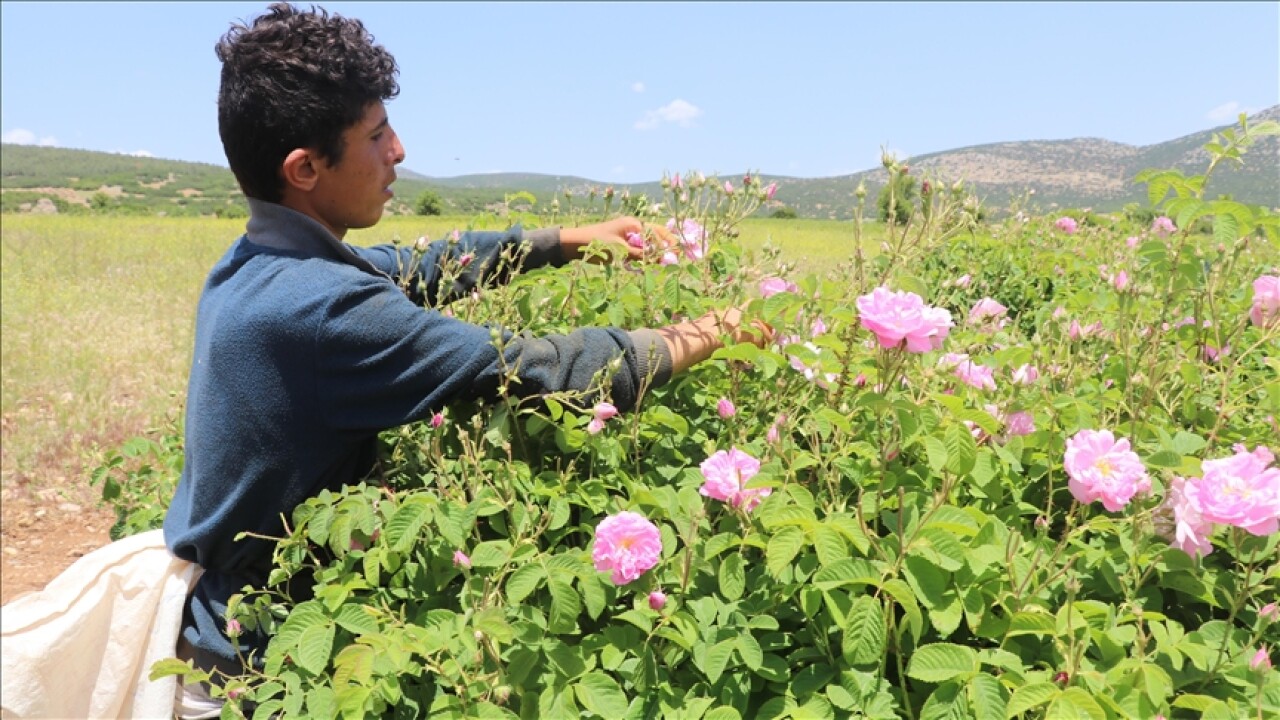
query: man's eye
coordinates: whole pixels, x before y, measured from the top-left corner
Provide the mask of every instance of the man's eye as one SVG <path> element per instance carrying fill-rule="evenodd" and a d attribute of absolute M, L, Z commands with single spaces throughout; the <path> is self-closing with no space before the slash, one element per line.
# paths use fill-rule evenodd
<path fill-rule="evenodd" d="M 380 140 L 382 138 L 383 134 L 382 132 L 378 132 L 373 135 L 372 138 L 375 142 Z"/>

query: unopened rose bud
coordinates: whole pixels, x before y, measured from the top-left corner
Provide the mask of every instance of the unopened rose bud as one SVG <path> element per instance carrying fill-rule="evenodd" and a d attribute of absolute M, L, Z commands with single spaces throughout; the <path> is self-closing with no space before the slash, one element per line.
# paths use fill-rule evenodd
<path fill-rule="evenodd" d="M 460 267 L 465 268 L 473 261 L 474 257 L 473 253 L 466 253 L 460 256 L 458 260 Z"/>
<path fill-rule="evenodd" d="M 858 199 L 864 199 L 867 194 L 867 190 L 864 182 L 860 181 L 855 191 L 855 194 Z"/>
<path fill-rule="evenodd" d="M 723 187 L 725 194 L 731 195 L 734 193 L 735 189 L 731 181 L 726 180 Z"/>
<path fill-rule="evenodd" d="M 764 191 L 766 200 L 772 200 L 776 194 L 777 188 L 777 182 L 772 182 L 765 187 Z"/>
<path fill-rule="evenodd" d="M 667 596 L 659 590 L 655 590 L 648 595 L 648 603 L 651 609 L 655 611 L 660 611 L 665 605 L 667 601 Z"/>
<path fill-rule="evenodd" d="M 456 550 L 453 556 L 453 564 L 458 567 L 465 570 L 472 568 L 472 560 L 461 550 Z"/>
<path fill-rule="evenodd" d="M 736 407 L 732 401 L 726 398 L 721 398 L 717 404 L 717 412 L 722 419 L 727 419 L 736 415 Z"/>
<path fill-rule="evenodd" d="M 420 236 L 415 242 L 414 248 L 417 253 L 424 253 L 429 247 L 429 239 L 425 236 Z"/>
<path fill-rule="evenodd" d="M 1069 682 L 1070 678 L 1068 673 L 1064 671 L 1059 671 L 1054 677 L 1052 681 L 1060 686 L 1065 686 Z"/>
<path fill-rule="evenodd" d="M 229 619 L 226 624 L 226 636 L 233 638 L 238 637 L 242 632 L 242 627 L 240 622 L 235 619 Z"/>

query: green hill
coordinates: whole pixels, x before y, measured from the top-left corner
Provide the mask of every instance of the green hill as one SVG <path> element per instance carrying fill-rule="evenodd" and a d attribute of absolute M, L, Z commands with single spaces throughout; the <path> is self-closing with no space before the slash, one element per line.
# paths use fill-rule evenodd
<path fill-rule="evenodd" d="M 993 215 L 1018 198 L 1031 198 L 1033 209 L 1083 208 L 1112 212 L 1131 202 L 1145 204 L 1145 190 L 1131 181 L 1141 169 L 1174 167 L 1190 174 L 1203 172 L 1209 158 L 1202 147 L 1227 125 L 1150 146 L 1137 147 L 1095 138 L 997 143 L 922 155 L 908 160 L 914 176 L 950 182 L 961 178 L 971 185 Z M 236 216 L 246 214 L 247 206 L 229 170 L 223 166 L 80 150 L 5 144 L 0 147 L 0 197 L 4 212 L 105 213 Z M 508 199 L 521 191 L 533 195 L 540 209 L 555 200 L 562 205 L 581 205 L 611 185 L 581 177 L 526 173 L 497 173 L 434 178 L 402 168 L 388 212 L 410 214 L 415 197 L 428 188 L 441 196 L 447 214 L 503 213 Z M 785 205 L 806 218 L 848 219 L 853 215 L 855 187 L 865 182 L 871 207 L 885 176 L 884 169 L 877 168 L 845 176 L 810 179 L 764 174 L 761 181 L 779 183 L 775 203 L 760 210 L 763 215 Z M 1270 136 L 1250 148 L 1242 168 L 1223 166 L 1211 180 L 1207 192 L 1210 197 L 1226 194 L 1248 203 L 1280 208 L 1280 137 Z M 658 199 L 662 194 L 656 180 L 646 183 L 612 185 L 616 191 Z M 1254 120 L 1280 120 L 1280 105 L 1254 115 Z"/>

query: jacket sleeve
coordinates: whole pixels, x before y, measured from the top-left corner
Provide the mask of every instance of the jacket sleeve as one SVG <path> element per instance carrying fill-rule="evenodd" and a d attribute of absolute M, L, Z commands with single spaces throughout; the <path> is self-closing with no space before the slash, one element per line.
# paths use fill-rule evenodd
<path fill-rule="evenodd" d="M 518 336 L 499 330 L 471 324 L 416 305 L 387 280 L 366 275 L 327 305 L 315 336 L 316 396 L 333 426 L 356 431 L 378 431 L 423 418 L 457 400 L 495 398 L 504 376 L 512 374 L 511 393 L 521 397 L 561 391 L 585 391 L 599 372 L 617 359 L 621 362 L 606 383 L 610 401 L 622 410 L 633 408 L 644 387 L 664 384 L 671 375 L 671 359 L 663 339 L 651 329 L 627 332 L 617 328 L 582 328 L 566 335 Z"/>
<path fill-rule="evenodd" d="M 417 264 L 413 264 L 414 248 L 383 245 L 366 248 L 351 246 L 352 251 L 372 264 L 399 284 L 406 279 L 411 298 L 416 304 L 440 307 L 468 294 L 477 286 L 488 287 L 504 284 L 519 272 L 544 266 L 561 266 L 565 263 L 559 244 L 559 227 L 525 231 L 517 225 L 505 231 L 472 231 L 460 234 L 457 240 L 442 239 L 431 242 Z M 468 254 L 468 264 L 444 287 L 444 266 L 448 259 L 455 263 Z"/>

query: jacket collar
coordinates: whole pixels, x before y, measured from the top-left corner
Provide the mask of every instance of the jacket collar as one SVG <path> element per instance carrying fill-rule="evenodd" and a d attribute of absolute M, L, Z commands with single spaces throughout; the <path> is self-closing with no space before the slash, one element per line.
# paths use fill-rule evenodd
<path fill-rule="evenodd" d="M 384 274 L 370 263 L 354 253 L 350 246 L 341 241 L 317 221 L 305 214 L 279 204 L 248 197 L 250 216 L 246 228 L 246 238 L 254 244 L 313 257 L 324 257 L 347 263 L 367 272 L 379 275 Z"/>

